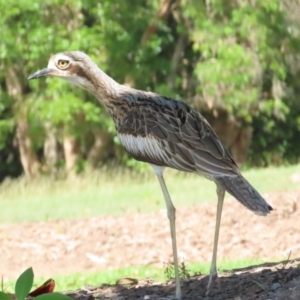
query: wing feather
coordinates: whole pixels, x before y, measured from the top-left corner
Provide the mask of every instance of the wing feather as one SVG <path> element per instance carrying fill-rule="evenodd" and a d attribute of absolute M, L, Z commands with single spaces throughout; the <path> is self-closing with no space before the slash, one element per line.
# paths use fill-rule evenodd
<path fill-rule="evenodd" d="M 159 165 L 186 171 L 201 173 L 207 176 L 224 175 L 231 175 L 238 174 L 237 166 L 232 158 L 203 116 L 194 110 L 185 103 L 153 94 L 154 95 L 150 102 L 141 97 L 131 105 L 131 109 L 117 125 L 117 129 L 120 134 L 138 136 L 144 137 L 145 150 L 138 154 L 127 147 L 123 144 L 127 150 L 137 159 Z M 160 147 L 159 153 L 154 152 Z M 154 150 L 154 143 L 158 143 Z"/>

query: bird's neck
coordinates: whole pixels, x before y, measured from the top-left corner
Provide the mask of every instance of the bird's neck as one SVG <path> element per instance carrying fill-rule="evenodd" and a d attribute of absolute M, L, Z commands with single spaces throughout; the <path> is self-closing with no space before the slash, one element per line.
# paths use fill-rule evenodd
<path fill-rule="evenodd" d="M 92 84 L 92 88 L 90 89 L 89 89 L 94 95 L 104 106 L 108 103 L 104 102 L 110 99 L 110 98 L 114 98 L 117 93 L 119 88 L 119 84 L 113 79 L 104 72 L 101 69 L 97 68 L 92 76 L 90 76 L 90 80 Z"/>
<path fill-rule="evenodd" d="M 114 111 L 119 107 L 117 106 L 122 105 L 121 100 L 117 97 L 121 85 L 113 79 L 100 69 L 97 67 L 91 70 L 90 74 L 88 74 L 89 80 L 91 84 L 87 89 L 89 91 L 94 95 L 113 118 L 115 114 Z"/>
<path fill-rule="evenodd" d="M 130 110 L 131 104 L 141 91 L 136 90 L 118 83 L 99 68 L 95 63 L 86 68 L 84 73 L 82 77 L 85 77 L 84 84 L 81 85 L 83 88 L 91 92 L 99 101 L 111 116 L 117 125 L 117 121 L 127 114 L 128 110 Z"/>

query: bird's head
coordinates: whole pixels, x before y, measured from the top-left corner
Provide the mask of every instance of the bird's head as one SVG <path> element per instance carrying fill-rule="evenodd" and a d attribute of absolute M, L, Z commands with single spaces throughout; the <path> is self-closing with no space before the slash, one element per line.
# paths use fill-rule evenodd
<path fill-rule="evenodd" d="M 29 80 L 33 79 L 37 79 L 43 77 L 51 76 L 58 77 L 62 78 L 68 81 L 85 89 L 89 89 L 93 83 L 90 74 L 91 69 L 98 67 L 94 63 L 85 53 L 78 51 L 73 51 L 71 52 L 64 52 L 55 54 L 51 56 L 47 67 L 34 73 L 28 77 Z"/>

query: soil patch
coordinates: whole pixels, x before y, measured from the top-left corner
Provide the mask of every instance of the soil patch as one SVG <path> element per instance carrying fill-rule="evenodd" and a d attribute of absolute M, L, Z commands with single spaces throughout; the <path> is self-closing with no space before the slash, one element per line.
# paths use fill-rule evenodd
<path fill-rule="evenodd" d="M 57 274 L 63 274 L 94 271 L 136 265 L 156 265 L 161 267 L 172 258 L 170 234 L 166 210 L 155 213 L 101 217 L 78 220 L 63 220 L 35 223 L 0 225 L 0 250 L 1 266 L 0 273 L 4 278 L 15 279 L 25 269 L 32 266 L 37 276 L 48 276 L 53 278 Z M 271 215 L 264 217 L 257 216 L 246 209 L 235 200 L 229 198 L 225 200 L 222 219 L 218 255 L 218 260 L 227 259 L 258 258 L 268 260 L 275 258 L 287 258 L 291 250 L 291 260 L 300 256 L 300 211 L 299 206 L 300 190 L 272 193 L 263 195 L 274 209 Z M 294 260 L 282 269 L 282 265 L 275 266 L 267 265 L 246 269 L 221 277 L 222 292 L 215 291 L 211 299 L 300 299 L 298 261 Z M 177 233 L 179 256 L 187 265 L 189 261 L 211 261 L 216 210 L 216 202 L 177 210 Z M 172 296 L 174 289 L 172 282 L 159 284 L 146 280 L 131 288 L 121 286 L 98 288 L 97 293 L 102 293 L 100 299 L 172 299 L 163 297 Z M 203 299 L 207 278 L 200 276 L 183 281 L 184 299 Z M 282 291 L 289 292 L 281 298 Z M 95 295 L 93 291 L 88 290 L 84 296 L 88 296 L 88 291 Z"/>

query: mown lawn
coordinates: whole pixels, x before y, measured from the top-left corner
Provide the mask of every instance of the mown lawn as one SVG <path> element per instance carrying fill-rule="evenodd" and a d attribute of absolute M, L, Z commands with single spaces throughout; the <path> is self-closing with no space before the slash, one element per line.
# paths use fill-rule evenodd
<path fill-rule="evenodd" d="M 102 284 L 115 284 L 117 280 L 126 277 L 140 279 L 150 278 L 155 280 L 157 282 L 164 282 L 170 278 L 166 273 L 166 268 L 161 268 L 150 266 L 133 266 L 131 267 L 110 270 L 106 270 L 90 273 L 82 273 L 62 275 L 56 275 L 51 278 L 55 280 L 55 291 L 62 291 L 75 290 L 81 288 L 86 285 L 100 286 Z M 219 273 L 221 274 L 223 270 L 230 270 L 258 264 L 265 262 L 258 259 L 254 260 L 248 259 L 250 260 L 225 260 L 218 263 L 219 267 Z M 209 274 L 210 262 L 203 263 L 197 262 L 195 263 L 188 263 L 186 267 L 187 273 L 191 276 L 195 274 Z M 39 286 L 49 279 L 48 277 L 37 277 L 34 281 L 34 288 Z M 4 282 L 4 286 L 7 291 L 13 292 L 13 288 L 15 284 L 15 281 L 11 281 L 7 282 Z M 172 279 L 175 275 L 171 272 L 170 272 Z"/>
<path fill-rule="evenodd" d="M 7 180 L 0 185 L 0 223 L 14 223 L 32 221 L 41 221 L 57 219 L 73 219 L 101 215 L 110 215 L 128 213 L 155 211 L 166 207 L 155 174 L 150 170 L 142 174 L 131 171 L 120 171 L 116 172 L 100 171 L 83 175 L 76 179 L 70 180 L 55 180 L 44 177 L 34 180 L 28 181 L 24 178 L 13 180 Z M 167 170 L 165 177 L 171 196 L 176 207 L 188 206 L 203 202 L 216 201 L 215 184 L 197 175 L 177 172 L 172 170 Z M 243 172 L 244 176 L 262 193 L 295 189 L 299 186 L 299 182 L 293 182 L 290 177 L 296 173 L 300 173 L 300 165 L 281 167 L 272 167 L 265 169 L 255 169 Z"/>

